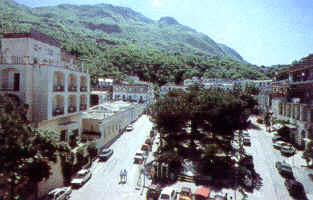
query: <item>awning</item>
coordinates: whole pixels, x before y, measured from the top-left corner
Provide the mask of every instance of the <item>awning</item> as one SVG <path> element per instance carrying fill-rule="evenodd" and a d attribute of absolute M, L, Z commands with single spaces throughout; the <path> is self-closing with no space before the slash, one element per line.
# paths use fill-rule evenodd
<path fill-rule="evenodd" d="M 194 194 L 197 195 L 207 198 L 209 197 L 210 193 L 210 189 L 205 187 L 200 187 L 202 188 L 199 188 L 196 190 Z"/>

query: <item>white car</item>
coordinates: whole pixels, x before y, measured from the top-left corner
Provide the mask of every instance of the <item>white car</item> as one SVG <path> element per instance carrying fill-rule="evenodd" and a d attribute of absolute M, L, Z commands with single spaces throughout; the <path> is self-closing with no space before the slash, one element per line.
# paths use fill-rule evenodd
<path fill-rule="evenodd" d="M 46 198 L 43 199 L 47 200 L 65 200 L 69 199 L 72 192 L 72 191 L 71 187 L 61 187 L 63 188 L 58 188 L 51 190 L 48 194 Z"/>
<path fill-rule="evenodd" d="M 132 131 L 133 130 L 133 126 L 131 124 L 127 126 L 126 131 Z"/>
<path fill-rule="evenodd" d="M 273 143 L 273 147 L 276 149 L 280 149 L 284 146 L 290 147 L 290 144 L 287 143 L 282 141 L 278 141 Z"/>
<path fill-rule="evenodd" d="M 73 179 L 71 182 L 72 186 L 81 186 L 90 179 L 92 175 L 89 169 L 82 169 L 82 171 L 81 169 Z"/>
<path fill-rule="evenodd" d="M 283 146 L 280 148 L 280 152 L 285 155 L 292 155 L 296 153 L 296 149 L 292 146 Z"/>
<path fill-rule="evenodd" d="M 177 193 L 174 188 L 170 187 L 165 187 L 161 192 L 158 200 L 176 200 L 177 198 Z"/>

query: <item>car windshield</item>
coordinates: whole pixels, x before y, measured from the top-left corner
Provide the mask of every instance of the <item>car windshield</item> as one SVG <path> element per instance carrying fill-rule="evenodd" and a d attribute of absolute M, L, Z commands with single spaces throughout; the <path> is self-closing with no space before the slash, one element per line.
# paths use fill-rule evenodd
<path fill-rule="evenodd" d="M 108 153 L 112 150 L 108 149 L 104 149 L 103 148 L 102 153 Z"/>
<path fill-rule="evenodd" d="M 170 199 L 169 195 L 165 194 L 162 194 L 160 198 L 163 200 L 169 200 Z"/>

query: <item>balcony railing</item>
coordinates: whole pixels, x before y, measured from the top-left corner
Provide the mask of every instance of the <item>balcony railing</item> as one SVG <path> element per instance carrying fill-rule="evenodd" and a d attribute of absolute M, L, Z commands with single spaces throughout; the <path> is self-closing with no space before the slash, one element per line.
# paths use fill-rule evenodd
<path fill-rule="evenodd" d="M 15 92 L 19 92 L 19 90 L 12 88 L 0 88 L 0 91 L 8 92 L 9 91 Z"/>
<path fill-rule="evenodd" d="M 32 62 L 29 56 L 27 56 L 0 56 L 0 64 L 33 64 L 33 60 Z"/>
<path fill-rule="evenodd" d="M 81 86 L 80 89 L 81 92 L 86 92 L 87 91 L 87 87 L 85 86 Z"/>
<path fill-rule="evenodd" d="M 63 91 L 64 91 L 64 86 L 62 85 L 55 85 L 54 87 L 54 91 L 58 92 Z"/>
<path fill-rule="evenodd" d="M 77 86 L 73 85 L 72 85 L 68 87 L 68 91 L 72 92 L 76 92 L 77 90 Z"/>
<path fill-rule="evenodd" d="M 86 110 L 87 109 L 87 105 L 85 104 L 80 104 L 80 111 Z"/>
<path fill-rule="evenodd" d="M 59 107 L 55 108 L 53 112 L 53 116 L 63 115 L 64 113 L 64 108 L 62 107 Z"/>
<path fill-rule="evenodd" d="M 69 106 L 68 108 L 68 112 L 71 113 L 76 112 L 76 107 L 74 106 Z"/>

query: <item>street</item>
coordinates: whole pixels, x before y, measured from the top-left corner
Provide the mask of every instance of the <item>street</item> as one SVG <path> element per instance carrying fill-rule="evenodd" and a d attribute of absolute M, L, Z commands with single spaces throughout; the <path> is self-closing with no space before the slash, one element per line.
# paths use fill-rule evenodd
<path fill-rule="evenodd" d="M 70 200 L 84 200 L 88 199 L 97 200 L 122 200 L 145 199 L 145 189 L 143 192 L 143 179 L 139 178 L 142 165 L 133 164 L 133 158 L 136 152 L 140 150 L 141 146 L 147 137 L 152 127 L 152 123 L 145 114 L 134 123 L 134 129 L 130 132 L 126 132 L 119 137 L 110 147 L 114 150 L 114 153 L 108 161 L 104 162 L 95 161 L 92 167 L 93 175 L 89 181 L 79 189 L 73 189 Z M 245 147 L 246 152 L 253 156 L 255 171 L 261 176 L 263 185 L 261 186 L 260 190 L 256 190 L 252 193 L 248 193 L 248 199 L 259 200 L 269 199 L 272 200 L 292 200 L 284 184 L 284 178 L 280 175 L 275 167 L 275 162 L 285 160 L 292 165 L 295 178 L 303 184 L 309 200 L 312 198 L 308 197 L 313 194 L 310 188 L 313 188 L 313 183 L 307 175 L 313 171 L 301 166 L 305 163 L 301 157 L 301 152 L 297 152 L 297 154 L 289 158 L 282 156 L 279 151 L 274 149 L 272 145 L 272 141 L 273 133 L 266 133 L 263 125 L 255 123 L 255 118 L 251 118 L 253 123 L 260 128 L 249 129 L 251 141 L 251 147 Z M 128 171 L 127 184 L 120 184 L 120 170 L 125 169 Z M 195 190 L 196 186 L 192 183 L 178 182 L 172 186 L 179 191 L 182 186 L 188 186 Z M 234 191 L 227 189 L 221 190 L 233 196 Z M 243 198 L 237 191 L 237 199 Z M 147 187 L 149 181 L 145 178 Z"/>
<path fill-rule="evenodd" d="M 133 158 L 136 152 L 140 150 L 141 146 L 145 141 L 149 134 L 152 127 L 152 124 L 147 116 L 143 115 L 133 125 L 134 129 L 129 132 L 125 131 L 111 146 L 114 152 L 110 159 L 105 162 L 101 162 L 95 161 L 92 167 L 92 178 L 80 188 L 76 189 L 74 188 L 70 200 L 85 200 L 89 199 L 96 200 L 119 200 L 145 199 L 145 194 L 142 190 L 142 187 L 137 187 L 137 183 L 140 173 L 141 165 L 133 164 Z M 127 184 L 120 184 L 120 173 L 121 169 L 125 169 L 128 171 Z"/>
<path fill-rule="evenodd" d="M 255 123 L 255 118 L 252 118 L 252 122 L 261 129 L 249 129 L 251 140 L 251 147 L 245 147 L 246 151 L 252 155 L 255 168 L 255 171 L 261 176 L 263 185 L 260 190 L 256 191 L 252 194 L 248 194 L 248 199 L 257 199 L 286 200 L 293 199 L 289 194 L 284 184 L 284 178 L 280 175 L 275 167 L 275 161 L 281 161 L 286 160 L 291 165 L 296 180 L 302 183 L 309 199 L 310 199 L 309 195 L 312 195 L 313 182 L 309 180 L 308 173 L 313 171 L 300 166 L 304 164 L 301 158 L 301 152 L 297 152 L 297 154 L 289 158 L 285 157 L 281 155 L 280 151 L 273 148 L 272 143 L 272 139 L 273 133 L 269 133 L 265 132 L 265 126 Z"/>

